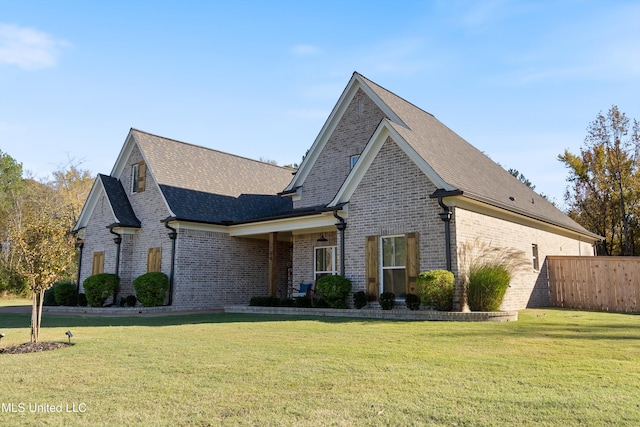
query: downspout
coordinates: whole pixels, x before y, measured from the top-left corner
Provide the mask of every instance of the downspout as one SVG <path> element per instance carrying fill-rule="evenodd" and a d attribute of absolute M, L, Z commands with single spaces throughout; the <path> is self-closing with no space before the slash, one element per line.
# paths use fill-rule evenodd
<path fill-rule="evenodd" d="M 175 255 L 177 235 L 178 235 L 177 230 L 169 225 L 168 220 L 165 220 L 165 227 L 171 231 L 168 234 L 168 235 L 172 242 L 171 262 L 169 280 L 169 290 L 168 301 L 167 305 L 171 306 L 173 298 L 174 279 L 175 259 Z"/>
<path fill-rule="evenodd" d="M 119 276 L 119 272 L 120 256 L 122 239 L 121 234 L 118 233 L 113 230 L 113 226 L 109 226 L 109 229 L 110 233 L 116 236 L 113 240 L 116 245 L 117 245 L 116 260 L 116 265 L 115 272 L 116 276 Z"/>
<path fill-rule="evenodd" d="M 119 277 L 119 272 L 120 258 L 122 238 L 121 235 L 113 230 L 113 226 L 109 226 L 109 230 L 111 234 L 115 235 L 114 242 L 117 246 L 116 258 L 116 262 L 115 275 Z M 116 297 L 117 297 L 118 288 L 114 291 L 113 300 L 113 305 L 117 305 Z"/>
<path fill-rule="evenodd" d="M 447 191 L 443 189 L 439 189 L 429 196 L 432 198 L 437 198 L 438 205 L 443 209 L 439 214 L 440 218 L 445 224 L 445 243 L 446 265 L 446 269 L 452 272 L 451 236 L 450 223 L 452 216 L 451 208 L 443 202 L 443 198 L 460 195 L 464 194 L 461 190 Z"/>
<path fill-rule="evenodd" d="M 79 294 L 80 286 L 81 272 L 83 253 L 84 243 L 83 239 L 79 238 L 76 239 L 75 248 L 79 249 L 78 270 L 77 274 L 76 293 L 76 298 L 77 304 L 75 305 L 79 305 Z"/>
<path fill-rule="evenodd" d="M 345 272 L 345 230 L 347 225 L 343 217 L 338 216 L 338 210 L 334 210 L 333 213 L 334 217 L 340 221 L 339 223 L 335 224 L 338 231 L 340 231 L 340 273 L 344 278 Z"/>

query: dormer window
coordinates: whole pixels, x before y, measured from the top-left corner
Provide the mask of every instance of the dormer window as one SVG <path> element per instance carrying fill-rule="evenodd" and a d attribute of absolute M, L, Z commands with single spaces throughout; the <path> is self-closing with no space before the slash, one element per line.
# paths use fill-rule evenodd
<path fill-rule="evenodd" d="M 350 157 L 350 169 L 354 169 L 353 168 L 358 160 L 360 156 L 361 155 L 354 155 Z"/>
<path fill-rule="evenodd" d="M 145 191 L 146 173 L 146 165 L 144 162 L 140 162 L 133 165 L 131 171 L 131 193 L 136 193 Z"/>

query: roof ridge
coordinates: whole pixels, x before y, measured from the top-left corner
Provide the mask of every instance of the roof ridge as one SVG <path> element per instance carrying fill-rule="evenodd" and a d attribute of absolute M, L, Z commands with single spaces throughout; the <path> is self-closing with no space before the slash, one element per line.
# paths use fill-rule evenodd
<path fill-rule="evenodd" d="M 196 144 L 186 142 L 148 132 L 133 127 L 129 130 L 138 132 L 154 137 L 159 138 L 176 143 L 190 146 L 206 150 L 211 151 L 230 156 L 237 158 L 254 162 L 289 171 L 291 171 L 291 169 L 284 166 L 280 166 L 276 164 L 269 163 L 262 161 L 243 156 L 204 146 Z"/>
<path fill-rule="evenodd" d="M 380 85 L 374 82 L 358 72 L 353 72 L 363 79 L 369 84 L 375 86 L 397 98 L 406 103 L 417 109 L 424 113 L 436 118 L 434 114 L 430 113 L 418 106 L 402 97 Z"/>

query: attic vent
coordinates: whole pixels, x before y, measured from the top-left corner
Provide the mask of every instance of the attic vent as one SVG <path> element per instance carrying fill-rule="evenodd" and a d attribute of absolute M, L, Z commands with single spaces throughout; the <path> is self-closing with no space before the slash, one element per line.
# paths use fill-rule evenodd
<path fill-rule="evenodd" d="M 362 117 L 364 112 L 364 103 L 362 99 L 361 98 L 358 102 L 357 111 L 359 117 Z"/>
<path fill-rule="evenodd" d="M 511 196 L 509 198 L 510 201 L 514 202 L 516 200 L 515 197 Z"/>

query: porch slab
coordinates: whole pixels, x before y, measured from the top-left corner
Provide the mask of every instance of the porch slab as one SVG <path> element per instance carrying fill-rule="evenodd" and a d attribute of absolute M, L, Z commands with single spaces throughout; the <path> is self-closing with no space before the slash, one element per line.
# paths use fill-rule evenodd
<path fill-rule="evenodd" d="M 499 322 L 518 321 L 518 311 L 482 312 L 445 312 L 430 310 L 418 310 L 414 311 L 406 309 L 383 310 L 379 309 L 337 309 L 315 308 L 277 307 L 270 307 L 239 305 L 224 307 L 225 313 L 254 314 L 295 315 L 326 317 L 369 318 L 376 319 L 438 321 L 456 321 L 477 322 L 488 321 Z"/>

